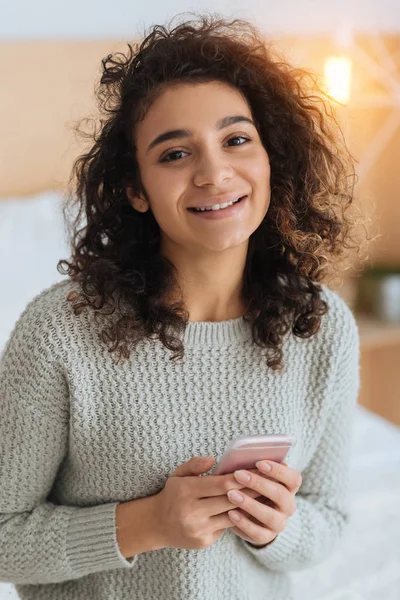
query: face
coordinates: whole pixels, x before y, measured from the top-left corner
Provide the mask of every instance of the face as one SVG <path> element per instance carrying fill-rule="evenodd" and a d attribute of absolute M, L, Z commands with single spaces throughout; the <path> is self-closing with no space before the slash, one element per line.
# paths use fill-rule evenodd
<path fill-rule="evenodd" d="M 138 163 L 142 182 L 147 197 L 132 195 L 132 190 L 128 187 L 127 192 L 133 207 L 142 212 L 151 209 L 161 231 L 161 250 L 164 255 L 171 257 L 177 252 L 195 256 L 220 253 L 239 246 L 247 247 L 250 235 L 258 228 L 268 210 L 270 199 L 270 168 L 268 156 L 255 126 L 248 103 L 238 90 L 220 82 L 175 84 L 167 88 L 152 104 L 143 121 L 138 124 L 135 133 Z M 199 215 L 187 209 L 190 207 L 213 206 L 232 200 L 236 200 L 243 195 L 247 197 L 231 209 L 227 208 Z M 155 141 L 160 135 L 174 130 L 188 130 L 165 136 L 161 141 Z M 238 115 L 244 119 L 229 122 L 226 118 Z"/>

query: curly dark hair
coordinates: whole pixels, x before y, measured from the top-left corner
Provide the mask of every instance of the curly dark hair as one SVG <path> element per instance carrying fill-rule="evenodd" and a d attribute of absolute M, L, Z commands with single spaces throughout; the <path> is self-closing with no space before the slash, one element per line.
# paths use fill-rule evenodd
<path fill-rule="evenodd" d="M 252 24 L 240 18 L 228 21 L 219 15 L 206 13 L 170 27 L 156 25 L 141 43 L 128 44 L 129 52 L 110 54 L 102 60 L 103 71 L 96 93 L 101 114 L 99 131 L 92 133 L 94 141 L 89 151 L 75 159 L 69 185 L 76 179 L 64 204 L 64 214 L 78 206 L 78 214 L 69 225 L 72 253 L 70 262 L 60 259 L 56 269 L 81 284 L 80 293 L 73 291 L 68 296 L 77 315 L 86 307 L 94 309 L 95 316 L 118 313 L 101 334 L 101 340 L 109 346 L 109 352 L 118 351 L 118 360 L 129 357 L 132 346 L 144 338 L 157 335 L 166 348 L 175 352 L 171 359 L 181 358 L 184 353 L 183 341 L 174 334 L 184 333 L 189 316 L 182 302 L 167 305 L 168 292 L 178 281 L 176 268 L 160 251 L 160 230 L 151 210 L 141 213 L 133 209 L 125 192 L 128 185 L 137 193 L 143 193 L 134 140 L 135 125 L 141 121 L 154 100 L 173 82 L 224 82 L 238 88 L 247 100 L 269 159 L 271 172 L 271 197 L 269 209 L 256 231 L 250 236 L 243 278 L 243 297 L 247 307 L 244 319 L 251 322 L 253 342 L 266 349 L 268 367 L 282 371 L 282 339 L 289 329 L 298 337 L 309 338 L 319 330 L 322 316 L 330 309 L 321 296 L 321 283 L 339 272 L 339 261 L 347 248 L 361 248 L 360 240 L 353 237 L 358 220 L 347 211 L 354 201 L 355 167 L 328 97 L 317 83 L 317 76 L 308 70 L 292 67 Z M 79 229 L 79 223 L 85 212 L 87 223 Z"/>

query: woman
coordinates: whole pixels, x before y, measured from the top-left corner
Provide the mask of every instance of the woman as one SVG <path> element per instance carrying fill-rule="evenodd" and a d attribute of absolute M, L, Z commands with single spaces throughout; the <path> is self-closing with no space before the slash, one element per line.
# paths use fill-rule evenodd
<path fill-rule="evenodd" d="M 79 209 L 71 227 L 72 259 L 58 263 L 70 277 L 43 291 L 26 306 L 8 341 L 1 362 L 0 580 L 13 582 L 22 599 L 95 599 L 222 600 L 293 599 L 289 571 L 320 563 L 336 548 L 349 517 L 347 494 L 352 425 L 359 386 L 359 342 L 355 319 L 344 301 L 325 285 L 351 242 L 356 221 L 346 213 L 353 200 L 352 160 L 341 145 L 332 115 L 302 79 L 305 74 L 274 58 L 261 35 L 248 23 L 204 16 L 170 29 L 156 26 L 139 47 L 105 59 L 98 97 L 104 114 L 92 148 L 75 162 L 76 186 L 66 207 Z M 269 473 L 261 463 L 249 471 L 250 482 L 233 473 L 220 476 L 206 475 L 237 435 L 291 433 L 298 440 L 283 464 L 271 462 Z M 232 498 L 232 490 L 242 490 L 242 503 Z M 79 227 L 83 213 L 88 223 Z"/>

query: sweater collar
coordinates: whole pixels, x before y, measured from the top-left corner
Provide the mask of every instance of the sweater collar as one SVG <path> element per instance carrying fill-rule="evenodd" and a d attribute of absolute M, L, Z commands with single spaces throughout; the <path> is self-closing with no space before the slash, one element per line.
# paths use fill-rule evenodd
<path fill-rule="evenodd" d="M 208 321 L 188 322 L 184 333 L 183 344 L 188 347 L 210 346 L 214 347 L 220 345 L 229 345 L 237 343 L 241 343 L 251 338 L 251 323 L 245 321 L 243 316 L 237 318 L 221 321 L 212 322 Z"/>

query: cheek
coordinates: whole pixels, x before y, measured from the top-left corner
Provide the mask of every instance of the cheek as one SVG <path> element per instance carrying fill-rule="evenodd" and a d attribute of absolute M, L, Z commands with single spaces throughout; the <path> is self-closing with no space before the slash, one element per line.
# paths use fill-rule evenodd
<path fill-rule="evenodd" d="M 150 170 L 142 180 L 150 201 L 152 211 L 157 222 L 163 221 L 166 219 L 171 218 L 171 213 L 176 209 L 179 190 L 177 188 L 176 182 L 173 177 L 160 174 L 160 172 L 156 169 L 153 171 Z"/>
<path fill-rule="evenodd" d="M 266 183 L 269 190 L 270 186 L 270 165 L 267 154 L 260 154 L 257 158 L 253 163 L 253 171 L 254 175 L 257 179 L 257 181 Z"/>
<path fill-rule="evenodd" d="M 175 235 L 179 229 L 179 224 L 182 220 L 182 216 L 179 212 L 179 196 L 174 194 L 171 190 L 166 187 L 154 189 L 152 194 L 150 196 L 151 206 L 154 217 L 162 231 L 169 235 L 170 237 L 174 237 L 174 231 Z"/>
<path fill-rule="evenodd" d="M 152 208 L 153 214 L 155 218 L 161 229 L 165 231 L 169 229 L 173 222 L 174 217 L 173 216 L 175 211 L 168 198 L 162 195 L 159 195 L 155 198 L 153 194 L 152 199 Z"/>
<path fill-rule="evenodd" d="M 170 205 L 175 202 L 176 204 L 187 186 L 187 181 L 188 177 L 187 173 L 183 173 L 183 170 L 175 169 L 172 166 L 168 168 L 159 168 L 149 169 L 146 174 L 146 177 L 143 183 L 153 203 L 161 206 Z"/>
<path fill-rule="evenodd" d="M 252 183 L 255 189 L 258 189 L 263 186 L 268 190 L 270 189 L 270 165 L 268 156 L 263 149 L 258 149 L 246 158 L 245 162 L 238 166 L 238 170 L 242 176 Z"/>

